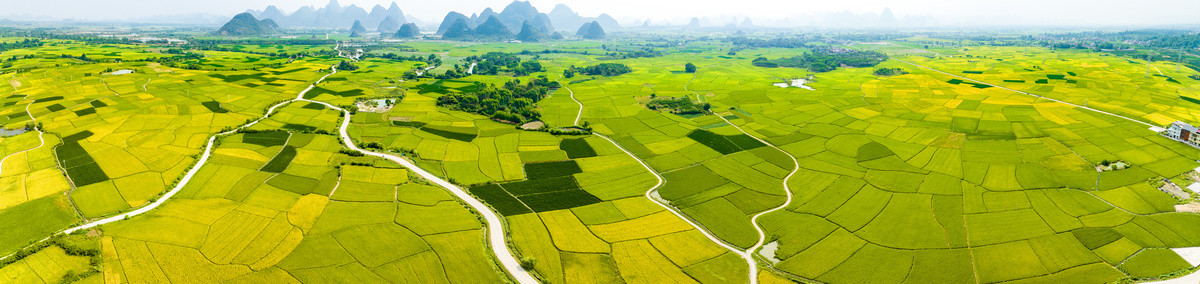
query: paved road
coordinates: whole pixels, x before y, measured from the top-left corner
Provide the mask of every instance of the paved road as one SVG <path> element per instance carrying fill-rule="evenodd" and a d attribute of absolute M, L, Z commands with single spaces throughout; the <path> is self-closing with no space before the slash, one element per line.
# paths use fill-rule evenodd
<path fill-rule="evenodd" d="M 1030 93 L 1001 86 L 950 73 L 895 58 L 891 58 L 894 60 L 915 66 L 919 68 L 936 72 L 957 78 L 973 82 L 990 86 L 1009 91 L 1031 96 L 1068 105 L 1079 108 L 1128 120 L 1151 127 L 1159 127 L 1159 126 L 1137 120 L 1131 118 L 1108 112 L 1092 108 L 1071 103 Z"/>
<path fill-rule="evenodd" d="M 145 213 L 156 208 L 167 201 L 185 187 L 190 180 L 210 158 L 215 139 L 220 136 L 227 135 L 234 133 L 238 130 L 252 126 L 267 118 L 279 107 L 296 100 L 288 100 L 272 106 L 268 110 L 262 117 L 229 131 L 215 134 L 209 138 L 202 154 L 195 164 L 180 180 L 172 189 L 152 203 L 132 211 L 106 218 L 61 231 L 66 235 L 79 230 L 86 230 L 101 225 L 123 220 L 127 218 Z M 299 99 L 306 93 L 315 87 L 316 84 L 321 82 L 337 71 L 335 71 L 322 77 L 313 84 L 298 94 Z"/>
<path fill-rule="evenodd" d="M 367 151 L 358 147 L 348 134 L 347 130 L 351 120 L 351 115 L 348 111 L 324 102 L 302 99 L 297 100 L 322 104 L 345 113 L 345 117 L 340 127 L 339 132 L 345 146 L 355 151 L 371 156 L 383 158 L 399 164 L 422 177 L 446 189 L 462 200 L 485 217 L 488 234 L 489 243 L 493 253 L 503 266 L 518 283 L 529 284 L 539 283 L 539 281 L 523 268 L 509 249 L 504 228 L 499 216 L 482 202 L 476 199 L 461 188 L 419 167 L 409 160 L 389 154 Z"/>

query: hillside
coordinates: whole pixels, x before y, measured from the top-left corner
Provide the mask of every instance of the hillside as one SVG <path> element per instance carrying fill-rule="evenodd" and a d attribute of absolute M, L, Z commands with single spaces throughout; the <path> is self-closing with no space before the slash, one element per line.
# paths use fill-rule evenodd
<path fill-rule="evenodd" d="M 578 30 L 575 35 L 578 37 L 586 39 L 604 39 L 606 36 L 604 29 L 597 21 L 593 21 L 588 23 L 583 24 Z"/>
<path fill-rule="evenodd" d="M 259 20 L 249 13 L 242 13 L 237 15 L 214 33 L 219 35 L 240 36 L 248 36 L 272 34 L 278 32 L 278 26 L 272 19 Z"/>

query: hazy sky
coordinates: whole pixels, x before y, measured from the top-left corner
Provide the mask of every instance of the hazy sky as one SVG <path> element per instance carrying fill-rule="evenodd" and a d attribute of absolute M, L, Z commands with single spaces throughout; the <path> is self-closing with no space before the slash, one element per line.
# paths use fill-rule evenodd
<path fill-rule="evenodd" d="M 932 16 L 944 25 L 1107 25 L 1153 25 L 1200 24 L 1200 0 L 1015 0 L 993 1 L 965 0 L 819 0 L 592 0 L 529 0 L 540 10 L 547 12 L 558 3 L 566 4 L 584 16 L 593 16 L 606 12 L 620 20 L 649 19 L 653 22 L 680 21 L 695 16 L 723 19 L 749 16 L 756 19 L 802 18 L 807 16 L 846 11 L 854 13 L 878 13 L 888 6 L 899 19 L 908 16 Z M 51 19 L 112 20 L 144 18 L 151 16 L 201 13 L 229 16 L 248 9 L 260 10 L 273 3 L 287 14 L 304 5 L 324 6 L 329 0 L 286 1 L 282 0 L 0 0 L 0 18 L 18 15 L 44 16 Z M 405 12 L 425 21 L 438 21 L 449 11 L 457 11 L 470 15 L 490 6 L 498 11 L 511 0 L 401 0 L 396 1 Z M 356 4 L 368 10 L 375 4 L 389 6 L 390 0 L 339 0 L 342 5 Z"/>

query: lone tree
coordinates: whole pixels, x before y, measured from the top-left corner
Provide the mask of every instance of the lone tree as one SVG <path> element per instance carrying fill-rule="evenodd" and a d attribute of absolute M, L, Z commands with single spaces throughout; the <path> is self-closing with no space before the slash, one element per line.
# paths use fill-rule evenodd
<path fill-rule="evenodd" d="M 690 73 L 695 73 L 697 70 L 697 66 L 691 63 L 687 63 L 686 65 L 685 63 L 685 72 Z"/>

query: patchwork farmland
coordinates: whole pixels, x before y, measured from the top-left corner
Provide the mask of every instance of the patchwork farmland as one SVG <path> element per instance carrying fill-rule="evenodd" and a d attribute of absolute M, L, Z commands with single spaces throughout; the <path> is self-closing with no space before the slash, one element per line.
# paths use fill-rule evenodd
<path fill-rule="evenodd" d="M 455 39 L 453 30 L 407 37 L 385 32 L 292 26 L 269 34 L 235 35 L 189 26 L 136 26 L 153 40 L 113 34 L 107 27 L 79 25 L 37 27 L 0 25 L 0 283 L 1027 283 L 1127 283 L 1194 280 L 1200 256 L 1200 145 L 1191 139 L 1200 120 L 1200 60 L 1187 49 L 1152 42 L 1179 35 L 1160 31 L 1157 38 L 1107 32 L 991 31 L 976 36 L 947 31 L 787 30 L 756 28 L 633 27 L 594 34 L 605 22 L 586 22 L 578 35 L 522 33 L 535 38 L 498 40 L 484 34 L 491 22 L 480 19 Z"/>

